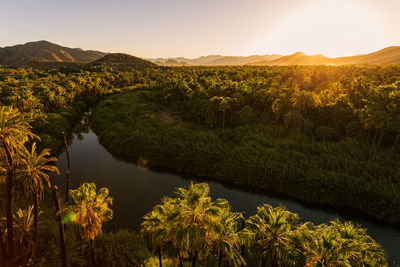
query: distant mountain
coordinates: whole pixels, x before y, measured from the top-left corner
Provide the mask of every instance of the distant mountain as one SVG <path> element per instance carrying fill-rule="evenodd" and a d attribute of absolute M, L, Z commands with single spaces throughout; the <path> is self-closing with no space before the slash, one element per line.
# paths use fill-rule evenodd
<path fill-rule="evenodd" d="M 128 71 L 134 69 L 141 69 L 158 66 L 157 65 L 149 61 L 133 56 L 127 54 L 119 53 L 110 53 L 101 58 L 94 61 L 86 65 L 88 67 L 105 66 L 110 67 L 117 71 Z"/>
<path fill-rule="evenodd" d="M 333 64 L 375 64 L 382 65 L 395 63 L 400 64 L 400 46 L 391 46 L 375 52 L 368 54 L 355 56 L 345 57 L 336 58 L 332 59 Z"/>
<path fill-rule="evenodd" d="M 79 48 L 71 48 L 65 47 L 45 41 L 39 41 L 35 42 L 29 42 L 25 44 L 0 48 L 0 65 L 23 67 L 35 66 L 39 68 L 53 65 L 57 67 L 66 66 L 74 66 L 80 63 L 87 63 L 102 57 L 107 53 L 89 50 L 83 50 Z"/>
<path fill-rule="evenodd" d="M 322 55 L 307 55 L 301 52 L 298 52 L 291 55 L 281 57 L 277 59 L 270 61 L 261 61 L 253 63 L 252 65 L 340 65 L 353 64 L 357 65 L 364 64 L 378 65 L 395 64 L 400 64 L 400 46 L 391 46 L 393 47 L 388 47 L 373 53 L 363 55 L 359 55 L 347 57 L 329 58 Z"/>
<path fill-rule="evenodd" d="M 291 55 L 285 56 L 283 56 L 274 60 L 264 61 L 255 62 L 253 65 L 313 65 L 328 64 L 323 62 L 328 62 L 329 58 L 322 55 L 314 55 L 308 56 L 302 52 L 298 52 Z"/>
<path fill-rule="evenodd" d="M 183 62 L 179 62 L 176 60 L 172 59 L 168 59 L 168 60 L 158 65 L 169 66 L 182 66 L 189 65 L 186 62 L 182 61 Z"/>
<path fill-rule="evenodd" d="M 24 44 L 0 48 L 0 65 L 20 67 L 31 67 L 37 69 L 57 69 L 63 67 L 75 67 L 84 66 L 88 67 L 101 66 L 111 66 L 115 70 L 124 71 L 132 69 L 141 69 L 158 65 L 171 66 L 198 65 L 212 66 L 223 65 L 334 65 L 357 64 L 364 64 L 383 65 L 395 63 L 400 64 L 400 46 L 391 46 L 370 54 L 333 58 L 329 58 L 322 55 L 309 55 L 299 52 L 287 56 L 275 55 L 229 56 L 214 55 L 204 56 L 192 59 L 181 57 L 171 58 L 143 59 L 129 55 L 120 53 L 112 54 L 96 51 L 65 47 L 46 41 L 37 41 Z"/>
<path fill-rule="evenodd" d="M 207 66 L 224 65 L 243 65 L 253 63 L 259 61 L 270 61 L 281 57 L 281 55 L 269 55 L 237 56 L 230 56 L 212 55 L 207 56 L 203 56 L 198 58 L 193 59 L 189 59 L 182 57 L 164 59 L 166 58 L 149 59 L 153 62 L 159 65 L 171 65 L 166 62 L 174 61 L 178 63 L 177 65 L 185 65 L 183 64 L 192 65 L 203 65 Z"/>
<path fill-rule="evenodd" d="M 280 55 L 254 55 L 250 56 L 246 56 L 248 57 L 240 56 L 225 56 L 219 59 L 214 60 L 210 62 L 208 62 L 208 65 L 243 65 L 253 63 L 259 61 L 264 61 L 268 62 L 279 58 L 283 56 Z"/>

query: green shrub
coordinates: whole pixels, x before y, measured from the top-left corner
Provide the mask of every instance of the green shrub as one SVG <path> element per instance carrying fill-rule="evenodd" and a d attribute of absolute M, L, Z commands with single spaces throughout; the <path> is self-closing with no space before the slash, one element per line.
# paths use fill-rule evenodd
<path fill-rule="evenodd" d="M 151 254 L 148 249 L 145 240 L 137 233 L 126 230 L 119 230 L 116 232 L 107 232 L 97 237 L 95 241 L 96 249 L 95 248 L 96 260 L 103 266 L 114 267 L 131 266 L 141 266 L 145 260 L 149 258 Z"/>
<path fill-rule="evenodd" d="M 334 141 L 338 134 L 336 130 L 328 126 L 322 126 L 315 129 L 315 134 L 318 140 L 327 141 Z"/>

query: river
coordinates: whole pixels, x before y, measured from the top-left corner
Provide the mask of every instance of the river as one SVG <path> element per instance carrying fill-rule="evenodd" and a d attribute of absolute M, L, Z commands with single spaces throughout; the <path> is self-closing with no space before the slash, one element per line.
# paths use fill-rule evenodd
<path fill-rule="evenodd" d="M 154 205 L 159 204 L 163 196 L 174 196 L 175 188 L 188 186 L 191 180 L 198 183 L 199 179 L 169 171 L 148 169 L 140 167 L 132 161 L 119 159 L 115 157 L 99 143 L 96 135 L 87 128 L 87 133 L 74 134 L 69 150 L 71 158 L 71 183 L 70 188 L 77 188 L 82 182 L 95 182 L 98 187 L 107 187 L 110 191 L 110 195 L 115 199 L 112 207 L 114 211 L 114 219 L 105 225 L 105 229 L 125 228 L 139 230 L 142 217 L 151 210 Z M 234 211 L 245 212 L 247 217 L 255 214 L 257 206 L 266 203 L 275 206 L 282 204 L 290 211 L 299 214 L 303 222 L 310 221 L 315 224 L 326 223 L 337 217 L 342 221 L 349 220 L 356 222 L 368 229 L 368 234 L 383 246 L 389 256 L 389 263 L 400 263 L 400 228 L 373 219 L 354 211 L 334 209 L 329 207 L 311 205 L 295 200 L 272 194 L 261 194 L 223 184 L 215 181 L 209 181 L 212 199 L 223 198 L 228 200 Z M 61 177 L 57 177 L 55 182 L 59 185 L 61 197 L 65 195 L 65 177 L 67 162 L 65 152 L 59 155 L 58 167 L 61 173 Z"/>

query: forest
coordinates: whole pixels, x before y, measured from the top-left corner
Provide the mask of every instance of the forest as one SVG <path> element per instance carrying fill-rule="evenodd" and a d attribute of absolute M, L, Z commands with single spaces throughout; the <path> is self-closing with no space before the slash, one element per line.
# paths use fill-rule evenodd
<path fill-rule="evenodd" d="M 116 154 L 146 158 L 150 163 L 262 191 L 274 191 L 309 202 L 355 208 L 377 218 L 393 223 L 399 223 L 400 205 L 399 134 L 400 112 L 399 67 L 394 65 L 385 67 L 357 67 L 353 66 L 333 67 L 326 66 L 302 67 L 211 67 L 170 68 L 161 72 L 151 86 L 134 87 L 119 94 L 106 97 L 94 110 L 92 127 L 104 145 Z"/>
<path fill-rule="evenodd" d="M 29 69 L 0 68 L 0 219 L 0 259 L 4 266 L 85 266 L 89 264 L 103 266 L 177 266 L 242 266 L 249 259 L 264 266 L 386 266 L 387 261 L 384 251 L 362 228 L 350 222 L 333 221 L 328 224 L 314 225 L 308 222 L 301 223 L 297 215 L 282 207 L 260 206 L 257 213 L 247 218 L 232 211 L 227 200 L 210 198 L 208 184 L 193 184 L 187 189 L 177 189 L 177 198 L 166 198 L 144 217 L 140 233 L 122 229 L 102 233 L 102 225 L 113 218 L 112 199 L 107 188 L 97 189 L 95 184 L 86 183 L 70 191 L 63 204 L 49 173 L 59 172 L 54 166 L 55 157 L 62 149 L 85 110 L 93 109 L 92 126 L 103 144 L 115 154 L 147 158 L 151 165 L 162 166 L 263 191 L 269 190 L 310 202 L 354 208 L 380 219 L 395 223 L 400 221 L 400 170 L 399 166 L 400 108 L 400 65 L 390 65 L 383 67 L 374 66 L 206 67 L 158 67 L 118 72 L 106 67 L 93 67 L 52 71 L 36 71 Z"/>

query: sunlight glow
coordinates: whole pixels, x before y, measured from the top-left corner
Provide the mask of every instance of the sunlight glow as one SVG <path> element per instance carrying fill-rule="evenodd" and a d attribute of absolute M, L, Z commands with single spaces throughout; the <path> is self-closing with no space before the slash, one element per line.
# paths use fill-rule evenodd
<path fill-rule="evenodd" d="M 257 53 L 269 53 L 290 54 L 299 51 L 305 52 L 307 54 L 323 54 L 329 57 L 347 56 L 356 54 L 373 52 L 375 50 L 381 49 L 390 44 L 385 28 L 376 12 L 365 6 L 348 1 L 333 1 L 332 0 L 315 2 L 290 14 L 275 25 L 269 25 L 269 30 L 265 35 L 264 39 L 257 44 Z"/>
<path fill-rule="evenodd" d="M 68 214 L 69 215 L 63 218 L 63 223 L 66 224 L 71 223 L 75 221 L 76 214 L 73 212 L 72 212 Z"/>

